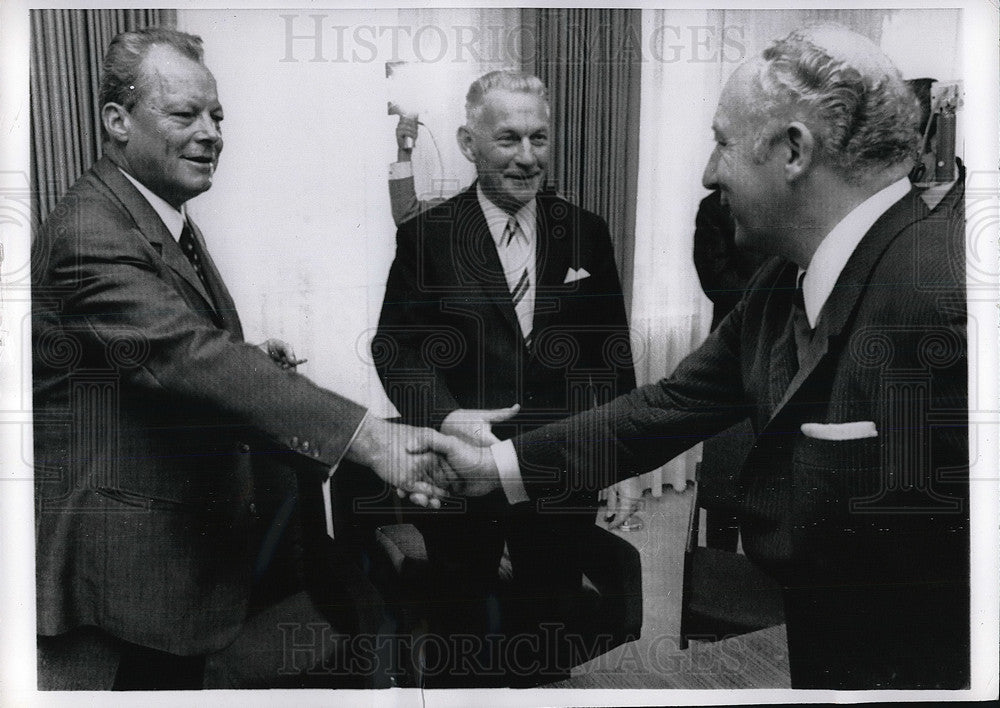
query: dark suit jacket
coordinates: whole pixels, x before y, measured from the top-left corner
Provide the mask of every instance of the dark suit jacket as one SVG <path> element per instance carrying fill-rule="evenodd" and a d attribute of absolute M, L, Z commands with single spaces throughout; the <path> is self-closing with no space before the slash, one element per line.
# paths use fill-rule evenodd
<path fill-rule="evenodd" d="M 389 275 L 377 336 L 372 345 L 375 362 L 388 394 L 406 420 L 436 426 L 456 408 L 495 408 L 520 403 L 523 409 L 511 424 L 494 425 L 494 432 L 501 438 L 601 403 L 635 387 L 627 320 L 607 226 L 600 218 L 548 192 L 537 195 L 537 277 L 532 350 L 526 349 L 505 277 L 473 184 L 468 190 L 406 222 L 398 231 L 396 256 Z M 586 270 L 590 276 L 565 283 L 569 268 Z"/>
<path fill-rule="evenodd" d="M 860 588 L 863 596 L 889 589 L 883 615 L 846 623 L 839 630 L 867 637 L 875 624 L 897 618 L 895 626 L 918 632 L 909 654 L 943 667 L 945 655 L 961 664 L 964 641 L 967 677 L 968 608 L 968 472 L 964 232 L 946 209 L 930 213 L 914 190 L 875 222 L 849 260 L 823 310 L 802 368 L 798 370 L 789 322 L 797 267 L 777 258 L 763 266 L 739 304 L 702 345 L 679 365 L 672 376 L 623 396 L 597 410 L 517 437 L 514 444 L 530 497 L 557 494 L 566 484 L 604 486 L 624 476 L 651 470 L 690 446 L 749 414 L 757 436 L 739 480 L 741 528 L 745 552 L 787 587 Z M 874 422 L 878 437 L 844 440 L 817 439 L 802 433 L 803 423 L 833 424 L 859 421 Z M 952 589 L 951 600 L 912 613 L 906 599 L 919 590 Z M 607 456 L 612 446 L 619 459 L 618 477 L 609 477 L 591 461 Z M 916 649 L 916 642 L 948 635 L 956 644 Z M 886 645 L 860 643 L 876 653 Z"/>
<path fill-rule="evenodd" d="M 250 455 L 279 456 L 314 465 L 318 476 L 341 458 L 365 409 L 274 365 L 264 353 L 244 342 L 233 303 L 209 257 L 204 263 L 216 291 L 211 298 L 156 212 L 107 157 L 85 174 L 60 202 L 33 245 L 33 356 L 35 435 L 38 633 L 51 636 L 82 625 L 95 625 L 127 641 L 180 654 L 201 654 L 223 647 L 235 637 L 244 618 L 250 586 L 248 529 L 256 514 Z"/>

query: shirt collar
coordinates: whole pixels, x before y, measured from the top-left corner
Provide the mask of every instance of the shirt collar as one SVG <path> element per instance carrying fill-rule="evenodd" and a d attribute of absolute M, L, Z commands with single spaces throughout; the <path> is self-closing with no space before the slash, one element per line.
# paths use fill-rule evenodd
<path fill-rule="evenodd" d="M 129 174 L 119 168 L 123 175 L 133 184 L 159 216 L 175 241 L 179 240 L 185 222 L 186 216 L 184 211 L 176 209 Z"/>
<path fill-rule="evenodd" d="M 840 275 L 857 246 L 868 231 L 887 210 L 909 192 L 911 186 L 908 177 L 903 177 L 865 200 L 844 217 L 823 239 L 812 258 L 802 284 L 805 309 L 810 326 L 815 328 L 824 305 L 831 295 Z"/>
<path fill-rule="evenodd" d="M 493 239 L 496 245 L 500 247 L 506 226 L 510 219 L 510 215 L 491 201 L 482 190 L 481 185 L 477 184 L 477 197 Z M 519 209 L 514 216 L 529 245 L 534 246 L 535 240 L 537 199 L 533 199 Z"/>

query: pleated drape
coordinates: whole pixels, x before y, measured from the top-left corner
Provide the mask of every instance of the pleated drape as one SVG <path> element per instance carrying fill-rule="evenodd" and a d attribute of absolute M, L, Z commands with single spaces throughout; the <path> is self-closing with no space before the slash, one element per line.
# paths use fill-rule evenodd
<path fill-rule="evenodd" d="M 548 89 L 552 113 L 553 149 L 550 153 L 549 179 L 567 199 L 603 217 L 608 222 L 627 303 L 630 299 L 638 156 L 641 10 L 542 8 L 523 11 L 522 56 L 525 70 L 541 77 Z"/>
<path fill-rule="evenodd" d="M 33 209 L 38 223 L 42 222 L 68 188 L 101 154 L 100 109 L 98 98 L 101 62 L 105 49 L 113 37 L 120 32 L 154 25 L 175 26 L 177 11 L 148 9 L 132 10 L 31 10 L 30 100 Z"/>

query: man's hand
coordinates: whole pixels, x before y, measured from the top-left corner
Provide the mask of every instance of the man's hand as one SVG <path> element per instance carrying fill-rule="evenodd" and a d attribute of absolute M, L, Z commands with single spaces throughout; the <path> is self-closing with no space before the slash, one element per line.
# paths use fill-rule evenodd
<path fill-rule="evenodd" d="M 296 359 L 294 352 L 291 346 L 282 340 L 274 338 L 271 338 L 258 346 L 276 363 L 284 370 L 293 369 L 299 365 L 305 363 L 308 359 Z"/>
<path fill-rule="evenodd" d="M 411 155 L 418 132 L 418 120 L 417 116 L 401 115 L 396 128 L 397 154 L 397 162 L 403 162 L 410 161 Z"/>
<path fill-rule="evenodd" d="M 471 445 L 456 437 L 440 436 L 429 441 L 432 450 L 442 456 L 443 462 L 434 475 L 434 481 L 439 485 L 447 487 L 452 493 L 465 496 L 482 496 L 502 487 L 497 467 L 492 454 L 488 447 Z"/>
<path fill-rule="evenodd" d="M 434 430 L 390 423 L 374 416 L 367 416 L 347 453 L 348 459 L 370 467 L 377 475 L 409 497 L 412 502 L 421 506 L 440 507 L 440 497 L 446 496 L 445 490 L 434 482 L 435 477 L 443 477 L 438 456 L 433 452 L 440 447 L 444 447 L 449 439 Z"/>
<path fill-rule="evenodd" d="M 441 426 L 441 433 L 459 438 L 475 446 L 485 447 L 500 441 L 492 432 L 491 423 L 509 420 L 517 414 L 520 408 L 519 403 L 506 408 L 494 409 L 456 409 L 446 416 Z"/>

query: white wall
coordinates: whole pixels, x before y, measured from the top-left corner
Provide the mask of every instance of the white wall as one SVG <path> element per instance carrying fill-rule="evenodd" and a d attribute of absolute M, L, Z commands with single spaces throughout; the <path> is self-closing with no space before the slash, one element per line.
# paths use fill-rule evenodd
<path fill-rule="evenodd" d="M 386 185 L 387 164 L 395 159 L 394 117 L 385 113 L 389 92 L 385 62 L 422 60 L 421 120 L 426 123 L 414 154 L 418 192 L 451 193 L 471 182 L 473 170 L 457 150 L 453 132 L 463 120 L 462 104 L 469 81 L 488 70 L 519 65 L 518 9 L 444 9 L 312 10 L 180 10 L 179 27 L 204 37 L 207 62 L 217 78 L 224 108 L 226 146 L 213 189 L 190 204 L 235 298 L 251 342 L 275 335 L 290 341 L 309 362 L 300 369 L 321 384 L 373 406 L 378 413 L 393 413 L 368 362 L 368 342 L 378 319 L 387 271 L 394 253 L 394 236 Z M 710 120 L 720 89 L 736 61 L 645 63 L 643 110 L 663 113 L 642 131 L 649 172 L 639 206 L 639 231 L 645 222 L 664 257 L 681 269 L 668 293 L 653 275 L 638 283 L 640 272 L 663 272 L 654 255 L 638 249 L 634 325 L 662 313 L 644 347 L 649 377 L 664 375 L 687 352 L 707 326 L 707 308 L 689 259 L 695 209 L 703 193 L 699 177 L 711 146 Z M 944 80 L 961 77 L 958 10 L 692 10 L 647 12 L 647 35 L 658 25 L 738 27 L 745 58 L 759 52 L 769 41 L 810 20 L 834 18 L 880 42 L 909 78 L 928 74 Z M 317 47 L 315 16 L 319 16 L 320 43 Z"/>
<path fill-rule="evenodd" d="M 377 322 L 386 277 L 395 246 L 386 182 L 387 167 L 396 157 L 394 130 L 398 118 L 387 115 L 386 61 L 422 59 L 431 72 L 426 113 L 420 117 L 434 134 L 442 153 L 442 168 L 425 128 L 413 156 L 420 175 L 418 191 L 437 187 L 427 175 L 441 177 L 450 193 L 471 183 L 474 171 L 455 146 L 454 132 L 464 118 L 463 97 L 471 80 L 486 71 L 518 63 L 520 47 L 514 29 L 519 19 L 518 10 L 311 10 L 183 10 L 178 12 L 178 28 L 203 36 L 207 63 L 215 75 L 226 116 L 223 126 L 225 146 L 213 189 L 190 203 L 191 214 L 201 227 L 239 309 L 250 342 L 273 336 L 287 339 L 308 362 L 299 369 L 319 383 L 369 405 L 382 415 L 393 412 L 368 361 L 368 341 Z M 315 22 L 311 15 L 321 15 L 321 43 L 317 62 Z M 288 40 L 289 33 L 308 38 Z"/>

